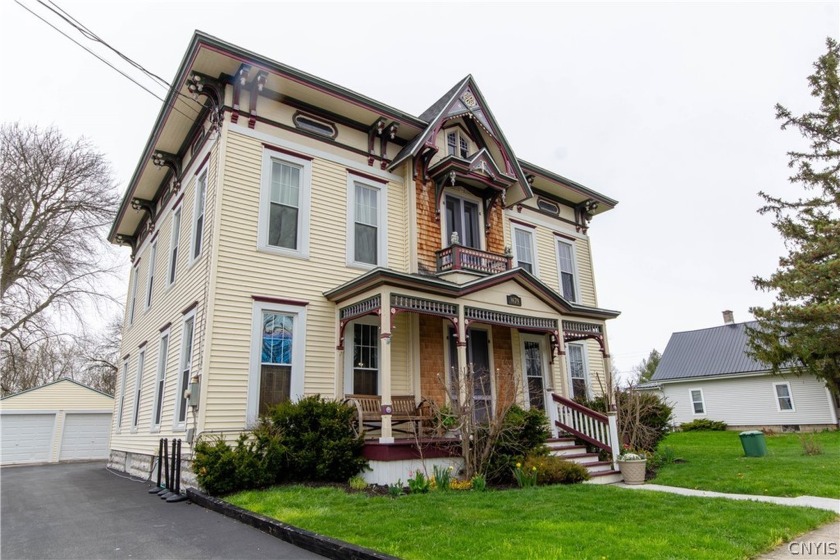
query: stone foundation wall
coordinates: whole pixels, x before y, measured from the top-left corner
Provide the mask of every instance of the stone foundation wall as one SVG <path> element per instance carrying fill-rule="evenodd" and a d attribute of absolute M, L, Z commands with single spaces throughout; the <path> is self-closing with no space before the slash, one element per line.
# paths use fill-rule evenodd
<path fill-rule="evenodd" d="M 111 449 L 107 465 L 110 469 L 155 483 L 157 479 L 157 456 Z M 187 487 L 200 488 L 191 468 L 192 464 L 191 457 L 185 458 L 182 453 L 181 468 L 181 492 L 185 492 Z M 161 481 L 165 480 L 165 475 L 161 472 Z"/>

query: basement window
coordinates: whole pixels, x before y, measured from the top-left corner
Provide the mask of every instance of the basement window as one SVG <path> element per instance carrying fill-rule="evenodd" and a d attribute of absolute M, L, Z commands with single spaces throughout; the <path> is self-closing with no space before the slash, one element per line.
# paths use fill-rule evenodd
<path fill-rule="evenodd" d="M 298 113 L 292 118 L 297 128 L 323 136 L 331 138 L 335 138 L 337 135 L 337 129 L 333 124 L 323 121 L 314 118 L 303 114 Z"/>

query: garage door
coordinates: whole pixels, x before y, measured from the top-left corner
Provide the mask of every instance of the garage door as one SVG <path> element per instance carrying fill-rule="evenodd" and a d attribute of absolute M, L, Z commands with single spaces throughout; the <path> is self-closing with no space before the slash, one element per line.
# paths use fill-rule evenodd
<path fill-rule="evenodd" d="M 51 414 L 0 414 L 0 462 L 4 464 L 49 461 L 55 421 L 55 413 Z"/>
<path fill-rule="evenodd" d="M 111 413 L 99 414 L 75 414 L 67 412 L 65 418 L 62 441 L 59 460 L 90 459 L 108 458 L 108 445 L 111 422 Z"/>

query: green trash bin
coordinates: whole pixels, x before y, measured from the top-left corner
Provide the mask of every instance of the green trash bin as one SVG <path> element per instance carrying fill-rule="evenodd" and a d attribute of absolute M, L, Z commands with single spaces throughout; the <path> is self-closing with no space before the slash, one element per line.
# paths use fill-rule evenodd
<path fill-rule="evenodd" d="M 763 432 L 759 431 L 743 431 L 739 435 L 745 455 L 746 457 L 762 457 L 767 454 L 767 450 L 765 438 Z"/>

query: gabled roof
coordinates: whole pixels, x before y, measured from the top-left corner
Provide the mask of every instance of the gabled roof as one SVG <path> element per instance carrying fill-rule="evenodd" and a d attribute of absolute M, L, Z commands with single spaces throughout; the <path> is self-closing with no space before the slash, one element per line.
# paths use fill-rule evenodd
<path fill-rule="evenodd" d="M 55 381 L 35 387 L 4 397 L 0 400 L 4 400 L 12 398 L 49 387 L 57 384 L 66 382 L 71 383 L 83 388 L 107 397 L 113 399 L 113 396 L 76 381 L 68 378 L 62 378 Z"/>
<path fill-rule="evenodd" d="M 480 90 L 471 75 L 468 75 L 422 114 L 420 118 L 428 122 L 426 129 L 400 151 L 389 166 L 392 170 L 406 159 L 417 154 L 423 145 L 433 140 L 432 136 L 436 134 L 444 120 L 461 116 L 471 118 L 494 139 L 498 142 L 499 147 L 511 168 L 504 172 L 515 177 L 526 199 L 533 195 L 528 181 L 512 149 L 508 143 Z"/>
<path fill-rule="evenodd" d="M 769 366 L 753 359 L 747 354 L 748 328 L 757 328 L 758 322 L 750 322 L 730 324 L 698 330 L 673 333 L 663 353 L 660 363 L 651 379 L 652 383 L 679 379 L 722 376 L 757 373 L 769 371 Z"/>

